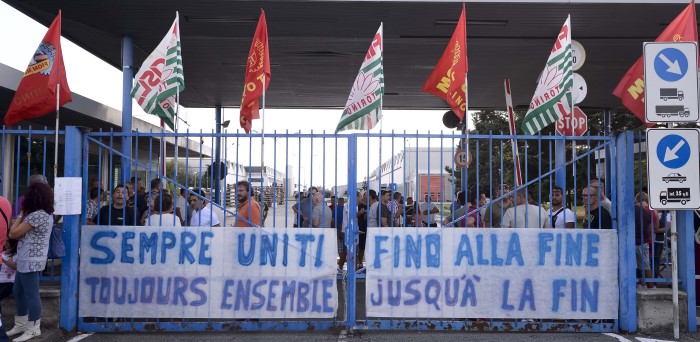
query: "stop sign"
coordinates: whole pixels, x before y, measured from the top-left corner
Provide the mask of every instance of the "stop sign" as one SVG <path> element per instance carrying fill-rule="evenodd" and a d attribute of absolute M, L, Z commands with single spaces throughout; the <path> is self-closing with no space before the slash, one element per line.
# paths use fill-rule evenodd
<path fill-rule="evenodd" d="M 565 115 L 564 118 L 560 119 L 556 121 L 556 130 L 560 135 L 565 136 L 582 136 L 586 133 L 588 129 L 587 124 L 587 115 L 578 107 L 574 105 L 573 116 L 573 120 L 571 115 Z"/>

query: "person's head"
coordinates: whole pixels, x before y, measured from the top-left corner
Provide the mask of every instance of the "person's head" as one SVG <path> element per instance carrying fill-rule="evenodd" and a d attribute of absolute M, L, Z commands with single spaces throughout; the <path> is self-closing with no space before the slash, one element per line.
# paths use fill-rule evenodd
<path fill-rule="evenodd" d="M 158 191 L 162 189 L 162 183 L 160 179 L 161 178 L 153 178 L 155 179 L 151 180 L 150 187 L 151 191 Z"/>
<path fill-rule="evenodd" d="M 584 206 L 589 210 L 593 210 L 599 207 L 599 200 L 602 198 L 598 187 L 594 185 L 590 185 L 582 190 L 582 201 Z"/>
<path fill-rule="evenodd" d="M 241 181 L 237 182 L 237 198 L 240 203 L 247 201 L 250 196 L 251 189 L 250 187 L 250 183 L 247 181 Z"/>
<path fill-rule="evenodd" d="M 316 187 L 312 187 L 311 189 L 311 193 L 314 194 L 319 192 L 318 188 Z"/>
<path fill-rule="evenodd" d="M 124 185 L 122 184 L 117 184 L 113 190 L 112 195 L 112 205 L 117 208 L 120 208 L 124 206 L 125 200 L 125 194 Z"/>
<path fill-rule="evenodd" d="M 356 193 L 357 203 L 360 204 L 366 204 L 366 195 L 363 193 L 359 191 Z"/>
<path fill-rule="evenodd" d="M 635 198 L 635 202 L 639 204 L 648 204 L 649 200 L 648 194 L 645 192 L 640 192 L 636 194 Z"/>
<path fill-rule="evenodd" d="M 410 206 L 411 205 L 413 205 L 414 201 L 412 197 L 407 197 L 406 200 L 406 204 Z"/>
<path fill-rule="evenodd" d="M 143 187 L 141 182 L 141 178 L 136 177 L 132 177 L 130 180 L 133 185 L 134 183 L 134 187 L 135 185 L 137 191 L 141 190 Z"/>
<path fill-rule="evenodd" d="M 338 206 L 344 206 L 345 202 L 345 198 L 343 197 L 339 197 L 338 200 Z"/>
<path fill-rule="evenodd" d="M 99 186 L 99 180 L 97 179 L 93 179 L 91 180 L 89 185 L 91 189 L 94 188 L 100 187 Z"/>
<path fill-rule="evenodd" d="M 206 192 L 202 189 L 196 188 L 198 189 L 193 189 L 190 193 L 188 200 L 188 202 L 193 209 L 199 211 L 205 207 L 207 203 L 206 198 Z"/>
<path fill-rule="evenodd" d="M 381 195 L 382 193 L 382 203 L 384 204 L 388 203 L 391 199 L 391 191 L 387 190 L 382 190 Z"/>
<path fill-rule="evenodd" d="M 170 194 L 164 193 L 163 194 L 159 194 L 154 197 L 154 211 L 158 213 L 169 213 L 173 208 L 173 198 Z"/>
<path fill-rule="evenodd" d="M 336 197 L 337 196 L 333 195 L 331 197 L 331 202 L 332 204 L 336 204 L 337 203 L 336 201 Z"/>
<path fill-rule="evenodd" d="M 25 216 L 35 211 L 42 210 L 49 214 L 53 214 L 54 210 L 54 200 L 53 191 L 48 184 L 41 182 L 35 182 L 30 185 L 25 195 L 22 205 L 23 211 Z"/>
<path fill-rule="evenodd" d="M 601 198 L 605 198 L 605 187 L 604 182 L 598 179 L 593 179 L 589 182 L 589 186 L 592 187 L 597 187 L 598 194 L 600 194 Z"/>
<path fill-rule="evenodd" d="M 135 191 L 134 186 L 134 184 L 130 181 L 126 183 L 125 186 L 127 194 L 128 198 L 129 197 L 133 196 Z"/>
<path fill-rule="evenodd" d="M 528 193 L 527 188 L 523 188 L 516 191 L 515 200 L 516 205 L 518 205 L 527 204 L 528 202 L 529 197 Z"/>
<path fill-rule="evenodd" d="M 312 204 L 315 206 L 321 204 L 323 201 L 323 197 L 321 193 L 317 192 L 312 195 Z"/>
<path fill-rule="evenodd" d="M 379 200 L 377 192 L 375 190 L 371 189 L 370 191 L 369 189 L 369 193 L 370 203 L 378 202 L 377 201 Z"/>
<path fill-rule="evenodd" d="M 556 185 L 553 185 L 552 188 L 550 198 L 552 206 L 558 207 L 562 205 L 563 203 L 563 190 L 560 186 Z"/>
<path fill-rule="evenodd" d="M 179 194 L 180 192 L 180 196 L 185 197 L 186 195 L 187 190 L 185 188 L 181 188 Z"/>
<path fill-rule="evenodd" d="M 89 193 L 91 201 L 92 200 L 96 200 L 99 198 L 101 191 L 101 189 L 96 187 L 94 188 L 92 188 Z"/>
<path fill-rule="evenodd" d="M 394 192 L 393 194 L 393 198 L 397 203 L 401 203 L 401 200 L 403 196 L 402 195 L 400 192 Z"/>
<path fill-rule="evenodd" d="M 424 197 L 424 201 L 427 202 L 429 202 L 429 194 L 427 193 L 425 193 Z"/>
<path fill-rule="evenodd" d="M 473 189 L 471 190 L 466 192 L 466 200 L 465 204 L 473 205 L 477 204 L 477 192 Z"/>
<path fill-rule="evenodd" d="M 457 200 L 460 205 L 464 206 L 466 203 L 466 195 L 464 191 L 459 191 L 457 194 Z"/>
<path fill-rule="evenodd" d="M 479 203 L 478 203 L 480 207 L 485 205 L 490 202 L 490 198 L 488 197 L 486 193 L 482 193 L 479 198 Z"/>

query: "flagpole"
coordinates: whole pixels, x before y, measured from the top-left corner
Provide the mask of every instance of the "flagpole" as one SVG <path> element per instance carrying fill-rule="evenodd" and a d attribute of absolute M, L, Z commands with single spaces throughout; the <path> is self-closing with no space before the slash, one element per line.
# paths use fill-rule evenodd
<path fill-rule="evenodd" d="M 259 206 L 261 211 L 260 216 L 261 220 L 260 225 L 263 226 L 265 222 L 262 222 L 263 217 L 264 205 L 264 177 L 266 173 L 265 169 L 264 158 L 264 154 L 265 150 L 264 146 L 265 138 L 265 114 L 266 100 L 266 96 L 265 77 L 266 75 L 263 71 L 262 78 L 262 128 L 261 132 L 262 138 L 261 149 L 262 147 L 261 158 L 261 174 L 260 201 Z"/>
<path fill-rule="evenodd" d="M 465 105 L 464 116 L 463 118 L 465 122 L 463 133 L 464 137 L 464 145 L 466 155 L 468 160 L 469 152 L 469 138 L 468 134 L 469 130 L 468 111 L 469 106 L 468 103 L 468 94 L 469 90 L 468 83 L 468 60 L 466 56 L 467 51 L 466 46 L 467 29 L 466 20 L 466 14 L 465 5 L 463 2 L 463 9 L 462 13 L 465 15 L 464 32 L 465 73 L 464 77 L 465 85 Z M 465 195 L 468 188 L 467 182 L 468 180 L 468 166 L 462 170 L 461 177 L 461 190 L 465 192 Z"/>
<path fill-rule="evenodd" d="M 56 83 L 56 117 L 55 132 L 54 165 L 54 186 L 58 175 L 58 151 L 59 137 L 58 139 L 59 131 L 60 103 L 60 83 Z"/>
<path fill-rule="evenodd" d="M 177 134 L 174 138 L 175 153 L 174 156 L 174 171 L 173 175 L 174 185 L 173 193 L 172 195 L 174 200 L 173 205 L 175 209 L 173 210 L 177 211 L 178 203 L 177 203 L 180 191 L 179 191 L 177 186 L 178 182 L 177 176 L 178 172 L 178 154 L 179 152 Z M 179 81 L 176 85 L 176 103 L 175 114 L 174 121 L 175 119 L 174 128 L 176 135 L 178 131 L 179 111 Z M 184 219 L 185 215 L 184 213 L 180 213 L 180 218 Z"/>

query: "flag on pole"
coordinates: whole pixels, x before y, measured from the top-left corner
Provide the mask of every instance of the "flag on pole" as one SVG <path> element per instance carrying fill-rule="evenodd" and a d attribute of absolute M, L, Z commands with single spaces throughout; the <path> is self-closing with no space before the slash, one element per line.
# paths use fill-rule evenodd
<path fill-rule="evenodd" d="M 13 125 L 23 120 L 39 117 L 55 111 L 64 104 L 72 101 L 72 95 L 67 81 L 60 42 L 61 32 L 61 10 L 52 24 L 33 55 L 16 91 L 4 120 L 6 125 Z M 60 85 L 58 94 L 56 93 L 57 85 Z M 59 100 L 57 105 L 57 96 Z"/>
<path fill-rule="evenodd" d="M 179 20 L 179 14 L 176 13 L 176 18 L 172 26 L 164 38 L 148 58 L 144 61 L 135 77 L 135 82 L 131 94 L 146 113 L 156 115 L 172 129 L 174 128 L 176 109 L 176 94 L 185 89 L 180 39 Z"/>
<path fill-rule="evenodd" d="M 465 75 L 468 71 L 468 62 L 466 46 L 466 20 L 465 7 L 463 3 L 463 8 L 455 30 L 449 43 L 442 56 L 424 85 L 422 91 L 442 98 L 447 101 L 453 111 L 461 120 L 464 118 L 467 104 L 466 99 L 466 90 Z"/>
<path fill-rule="evenodd" d="M 644 93 L 644 64 L 641 56 L 622 78 L 612 93 L 617 97 L 620 98 L 624 106 L 626 107 L 643 122 L 646 122 L 645 114 Z M 665 42 L 698 41 L 698 36 L 695 6 L 694 0 L 667 26 L 667 28 L 657 37 L 656 42 Z M 647 126 L 652 126 L 656 123 L 646 123 Z"/>
<path fill-rule="evenodd" d="M 343 112 L 337 125 L 336 132 L 348 130 L 368 130 L 374 127 L 381 120 L 382 114 L 382 99 L 384 92 L 383 55 L 383 22 L 374 37 L 365 57 L 351 90 Z"/>
<path fill-rule="evenodd" d="M 573 84 L 573 69 L 571 41 L 570 15 L 564 24 L 557 37 L 545 67 L 539 78 L 535 92 L 521 127 L 526 134 L 536 134 L 545 127 L 559 119 L 571 113 L 573 105 L 571 89 Z"/>
<path fill-rule="evenodd" d="M 263 88 L 267 90 L 271 76 L 267 29 L 265 15 L 264 11 L 262 10 L 250 50 L 247 63 L 244 89 L 241 102 L 240 115 L 240 126 L 249 134 L 252 127 L 252 120 L 259 119 L 259 98 L 263 93 Z"/>

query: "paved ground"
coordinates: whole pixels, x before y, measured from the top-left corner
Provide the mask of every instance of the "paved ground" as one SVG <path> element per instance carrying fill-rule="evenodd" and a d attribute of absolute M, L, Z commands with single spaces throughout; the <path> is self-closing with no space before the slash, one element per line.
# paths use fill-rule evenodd
<path fill-rule="evenodd" d="M 144 334 L 126 333 L 114 334 L 74 335 L 62 337 L 54 341 L 71 342 L 81 341 L 87 342 L 158 341 L 166 342 L 215 341 L 249 341 L 256 342 L 271 341 L 298 342 L 307 341 L 312 342 L 331 341 L 335 342 L 352 341 L 412 342 L 427 341 L 431 342 L 448 341 L 484 341 L 488 342 L 521 341 L 550 341 L 554 342 L 565 341 L 649 342 L 660 341 L 673 341 L 672 336 L 668 334 L 648 335 L 626 335 L 620 334 L 611 336 L 597 333 L 568 334 L 548 333 L 470 333 L 448 332 L 360 332 L 354 335 L 325 332 L 283 332 L 261 333 L 164 333 Z M 680 341 L 700 341 L 700 334 L 682 334 Z"/>

